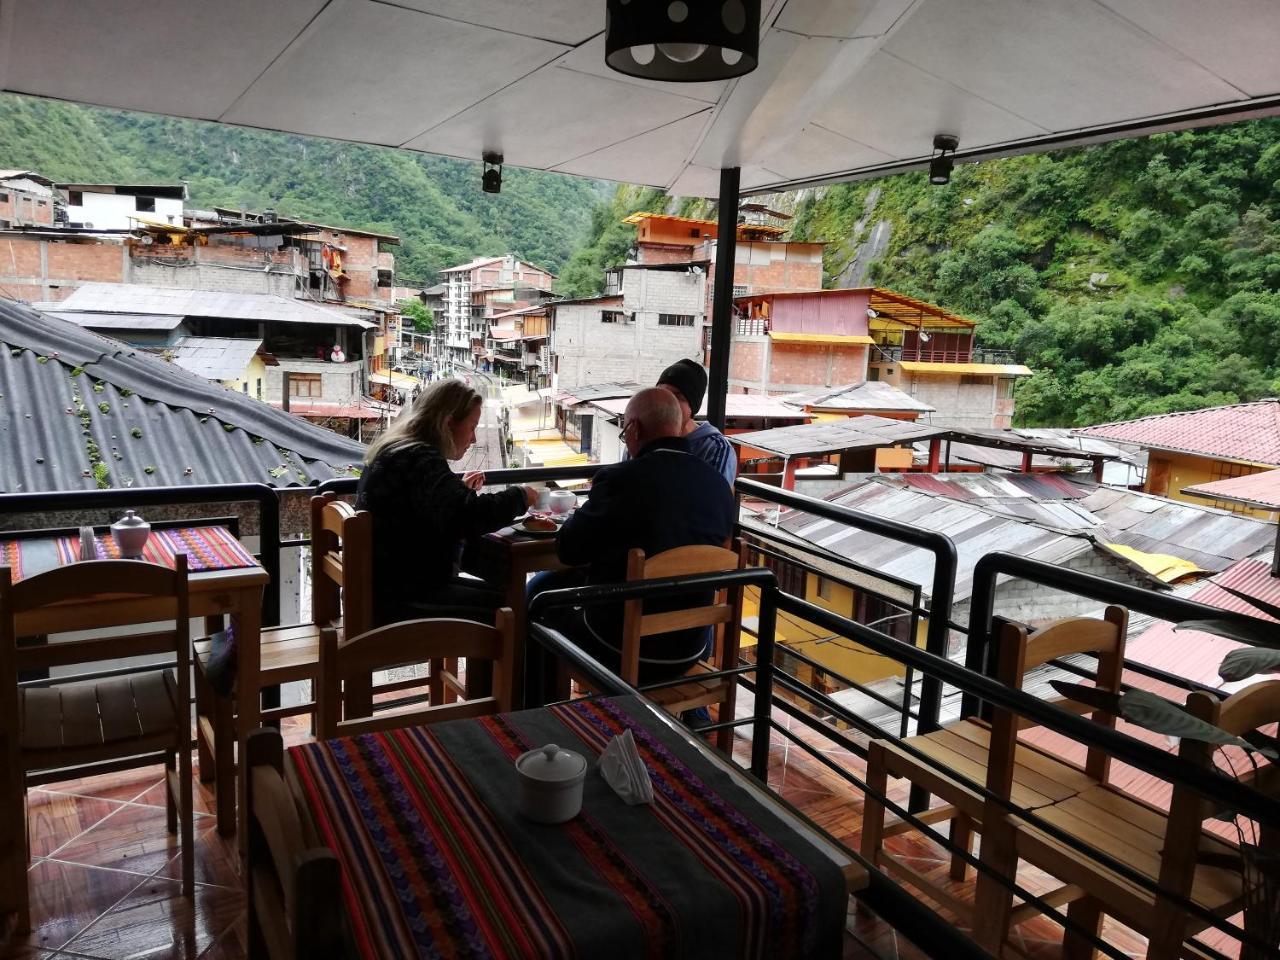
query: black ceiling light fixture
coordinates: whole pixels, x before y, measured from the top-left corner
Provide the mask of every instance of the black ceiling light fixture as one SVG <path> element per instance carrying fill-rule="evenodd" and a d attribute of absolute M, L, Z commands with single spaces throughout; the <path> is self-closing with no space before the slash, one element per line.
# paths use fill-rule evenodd
<path fill-rule="evenodd" d="M 930 174 L 930 183 L 936 185 L 945 185 L 949 183 L 950 177 L 954 162 L 953 158 L 958 146 L 958 140 L 956 136 L 938 134 L 933 138 L 933 148 L 936 153 L 932 155 L 929 168 Z"/>
<path fill-rule="evenodd" d="M 612 69 L 631 76 L 668 82 L 701 82 L 729 79 L 753 72 L 758 63 L 760 0 L 606 0 L 606 62 Z"/>
<path fill-rule="evenodd" d="M 485 193 L 500 194 L 502 185 L 502 165 L 505 159 L 501 153 L 487 151 L 482 154 L 484 166 L 484 171 L 482 177 L 482 188 Z"/>

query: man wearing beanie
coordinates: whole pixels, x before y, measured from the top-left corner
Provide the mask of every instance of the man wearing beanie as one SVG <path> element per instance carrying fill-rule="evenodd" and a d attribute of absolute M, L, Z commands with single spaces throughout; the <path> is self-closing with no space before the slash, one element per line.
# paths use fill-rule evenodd
<path fill-rule="evenodd" d="M 708 375 L 704 368 L 693 359 L 682 359 L 665 368 L 657 382 L 657 386 L 670 392 L 678 402 L 684 419 L 682 431 L 689 447 L 689 452 L 705 462 L 718 472 L 732 489 L 736 476 L 736 458 L 729 442 L 715 426 L 708 422 L 698 422 L 693 418 L 701 408 L 708 384 Z"/>

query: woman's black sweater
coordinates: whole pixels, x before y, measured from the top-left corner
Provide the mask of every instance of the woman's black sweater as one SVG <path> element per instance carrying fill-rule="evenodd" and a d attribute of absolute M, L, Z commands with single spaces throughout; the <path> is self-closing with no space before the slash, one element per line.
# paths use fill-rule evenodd
<path fill-rule="evenodd" d="M 493 494 L 479 494 L 467 488 L 435 446 L 423 444 L 399 448 L 378 456 L 361 474 L 355 507 L 372 513 L 374 610 L 420 601 L 426 593 L 449 582 L 456 574 L 460 548 L 464 539 L 499 529 L 527 509 L 523 489 L 514 486 Z"/>

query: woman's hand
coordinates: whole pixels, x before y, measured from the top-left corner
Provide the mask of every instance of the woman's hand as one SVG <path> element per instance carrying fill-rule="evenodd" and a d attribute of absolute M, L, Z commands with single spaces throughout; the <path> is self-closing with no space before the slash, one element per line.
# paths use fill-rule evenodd
<path fill-rule="evenodd" d="M 463 474 L 462 481 L 467 488 L 474 491 L 483 488 L 485 481 L 485 473 L 478 471 L 473 471 Z"/>
<path fill-rule="evenodd" d="M 522 487 L 525 496 L 527 508 L 532 508 L 536 507 L 539 501 L 540 491 L 530 486 Z"/>

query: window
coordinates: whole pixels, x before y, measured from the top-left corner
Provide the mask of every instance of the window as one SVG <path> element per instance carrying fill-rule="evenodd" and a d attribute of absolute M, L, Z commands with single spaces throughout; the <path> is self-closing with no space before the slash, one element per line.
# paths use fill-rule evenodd
<path fill-rule="evenodd" d="M 37 205 L 38 207 L 42 208 L 47 206 L 47 201 L 41 200 L 37 200 Z"/>
<path fill-rule="evenodd" d="M 664 326 L 671 326 L 690 327 L 694 326 L 694 315 L 672 314 L 659 314 L 658 320 L 658 324 Z"/>
<path fill-rule="evenodd" d="M 135 198 L 135 210 L 138 212 L 155 212 L 155 199 L 150 197 L 145 197 L 139 196 Z"/>
<path fill-rule="evenodd" d="M 608 310 L 601 313 L 601 322 L 606 323 L 629 323 L 634 321 L 634 315 L 625 313 L 621 311 Z"/>
<path fill-rule="evenodd" d="M 960 377 L 960 384 L 963 386 L 991 386 L 993 378 L 989 376 L 965 374 Z"/>
<path fill-rule="evenodd" d="M 242 389 L 243 393 L 247 395 L 249 391 L 249 385 L 247 381 L 243 381 L 242 384 Z"/>
<path fill-rule="evenodd" d="M 827 601 L 831 601 L 833 593 L 833 582 L 819 575 L 817 578 L 816 592 L 819 598 Z"/>
<path fill-rule="evenodd" d="M 321 389 L 321 374 L 291 373 L 289 381 L 289 397 L 306 398 L 318 398 L 322 396 Z"/>
<path fill-rule="evenodd" d="M 750 293 L 750 287 L 746 284 L 734 284 L 732 297 L 736 298 L 748 296 Z"/>
<path fill-rule="evenodd" d="M 78 190 L 72 190 L 68 192 L 68 203 L 73 206 L 83 206 L 83 192 Z"/>
<path fill-rule="evenodd" d="M 695 238 L 700 238 L 700 232 L 698 228 L 691 228 L 689 232 L 690 237 Z"/>
<path fill-rule="evenodd" d="M 9 202 L 11 198 L 9 194 L 4 192 L 0 192 L 0 203 L 5 203 Z"/>

